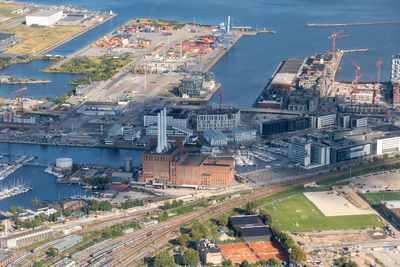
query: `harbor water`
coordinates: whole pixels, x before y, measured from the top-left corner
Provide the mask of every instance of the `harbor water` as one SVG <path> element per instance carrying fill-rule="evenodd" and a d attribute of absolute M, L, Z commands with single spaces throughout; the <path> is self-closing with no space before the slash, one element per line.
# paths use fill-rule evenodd
<path fill-rule="evenodd" d="M 399 20 L 400 0 L 361 0 L 349 1 L 343 0 L 331 1 L 287 0 L 283 1 L 261 0 L 246 1 L 230 0 L 213 1 L 209 0 L 195 0 L 191 1 L 175 0 L 123 1 L 119 0 L 97 1 L 60 0 L 56 2 L 51 0 L 32 1 L 34 4 L 63 5 L 67 4 L 94 10 L 107 11 L 111 10 L 119 15 L 94 29 L 63 45 L 48 53 L 55 55 L 67 55 L 96 39 L 122 24 L 133 18 L 159 18 L 190 22 L 195 18 L 196 23 L 216 25 L 225 21 L 230 14 L 234 26 L 250 26 L 260 29 L 266 28 L 277 32 L 277 34 L 262 34 L 242 38 L 212 69 L 224 89 L 223 103 L 236 105 L 240 107 L 248 107 L 252 105 L 275 69 L 281 61 L 289 57 L 301 56 L 305 57 L 331 49 L 331 41 L 327 38 L 335 30 L 342 30 L 351 36 L 336 39 L 336 47 L 342 49 L 369 48 L 369 52 L 344 55 L 340 69 L 337 73 L 337 80 L 352 80 L 354 76 L 354 69 L 350 61 L 352 58 L 361 68 L 360 73 L 365 73 L 362 80 L 371 80 L 373 75 L 377 79 L 377 71 L 374 66 L 380 57 L 383 61 L 380 80 L 388 82 L 390 75 L 391 56 L 400 52 L 398 45 L 400 41 L 400 24 L 377 25 L 335 28 L 331 27 L 318 28 L 314 27 L 306 27 L 306 23 L 348 23 Z M 0 144 L 0 153 L 5 154 L 9 151 L 14 155 L 24 154 L 38 156 L 37 161 L 45 163 L 52 161 L 58 156 L 72 157 L 78 163 L 94 163 L 122 166 L 124 157 L 132 157 L 137 165 L 140 161 L 141 152 L 122 150 L 41 146 Z M 52 200 L 80 193 L 80 187 L 55 184 L 55 178 L 45 173 L 43 167 L 23 167 L 6 179 L 18 179 L 22 177 L 33 190 L 17 196 L 0 201 L 0 209 L 6 209 L 11 205 L 29 205 L 31 200 L 37 197 L 41 200 Z M 30 85 L 26 95 L 37 92 L 36 96 L 61 95 L 70 89 L 67 82 L 76 76 L 58 75 L 47 78 L 53 82 L 49 84 Z M 0 71 L 3 74 L 7 73 L 23 78 L 24 66 L 19 64 Z M 7 96 L 14 87 L 0 84 L 0 95 Z M 42 79 L 46 75 L 38 72 L 32 78 Z M 48 64 L 48 62 L 35 61 L 24 65 L 35 64 Z M 210 102 L 217 102 L 217 94 Z"/>

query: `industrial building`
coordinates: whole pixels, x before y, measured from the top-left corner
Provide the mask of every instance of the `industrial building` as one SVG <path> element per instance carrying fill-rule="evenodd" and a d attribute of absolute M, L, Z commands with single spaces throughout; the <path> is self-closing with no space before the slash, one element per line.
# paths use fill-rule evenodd
<path fill-rule="evenodd" d="M 66 237 L 64 240 L 59 243 L 55 244 L 52 248 L 56 250 L 57 253 L 61 253 L 70 248 L 71 248 L 80 243 L 84 240 L 83 239 L 81 236 L 77 235 L 73 235 Z"/>
<path fill-rule="evenodd" d="M 59 10 L 41 10 L 26 16 L 26 25 L 29 26 L 35 25 L 40 26 L 50 26 L 58 22 L 63 16 L 63 11 Z"/>
<path fill-rule="evenodd" d="M 240 126 L 240 109 L 233 107 L 223 107 L 221 108 L 217 107 L 211 106 L 203 109 L 198 112 L 197 117 L 197 131 L 203 131 L 207 129 L 213 129 L 223 131 L 229 131 L 238 126 Z"/>
<path fill-rule="evenodd" d="M 228 143 L 228 137 L 219 130 L 213 129 L 206 129 L 205 131 L 204 129 L 203 135 L 204 139 L 212 146 L 226 146 Z"/>
<path fill-rule="evenodd" d="M 113 172 L 111 176 L 111 178 L 114 182 L 114 180 L 121 181 L 131 181 L 133 178 L 133 174 L 129 172 Z"/>
<path fill-rule="evenodd" d="M 281 134 L 283 133 L 303 130 L 310 128 L 310 118 L 308 117 L 296 117 L 298 118 L 284 119 L 277 120 L 266 122 L 264 122 L 260 124 L 260 134 L 268 136 L 268 135 Z"/>
<path fill-rule="evenodd" d="M 164 109 L 157 114 L 158 122 L 157 147 L 152 146 L 147 151 L 142 154 L 142 173 L 139 177 L 139 182 L 149 183 L 163 185 L 182 185 L 197 186 L 230 185 L 235 173 L 234 168 L 234 158 L 213 158 L 208 155 L 204 155 L 197 153 L 190 153 L 183 151 L 183 145 L 182 141 L 177 141 L 172 147 L 168 142 L 166 132 L 167 125 L 166 110 Z"/>
<path fill-rule="evenodd" d="M 2 249 L 13 248 L 19 248 L 27 245 L 47 239 L 53 236 L 54 234 L 53 230 L 49 228 L 38 228 L 40 229 L 36 229 L 25 232 L 10 236 L 6 237 L 0 239 L 0 248 Z"/>
<path fill-rule="evenodd" d="M 166 122 L 167 126 L 172 126 L 179 125 L 184 127 L 188 127 L 190 112 L 188 109 L 180 108 L 166 108 Z M 144 127 L 147 127 L 158 123 L 157 115 L 160 111 L 160 109 L 156 108 L 152 108 L 154 109 L 149 109 L 145 110 L 145 114 L 143 118 L 143 121 Z"/>
<path fill-rule="evenodd" d="M 16 42 L 16 35 L 12 33 L 0 33 L 0 49 L 3 50 L 9 47 L 10 47 L 11 44 Z"/>

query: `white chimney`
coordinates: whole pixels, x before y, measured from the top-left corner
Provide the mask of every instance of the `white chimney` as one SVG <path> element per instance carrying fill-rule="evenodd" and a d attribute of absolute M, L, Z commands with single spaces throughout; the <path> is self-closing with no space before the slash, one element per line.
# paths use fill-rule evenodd
<path fill-rule="evenodd" d="M 162 147 L 166 150 L 168 150 L 167 132 L 167 115 L 166 108 L 164 108 L 163 111 L 164 118 L 163 119 L 163 128 L 164 132 L 163 135 L 164 141 L 163 143 L 164 147 Z"/>
<path fill-rule="evenodd" d="M 156 153 L 162 153 L 163 147 L 162 148 L 162 143 L 161 138 L 162 140 L 161 127 L 161 115 L 159 112 L 157 115 L 157 144 Z"/>

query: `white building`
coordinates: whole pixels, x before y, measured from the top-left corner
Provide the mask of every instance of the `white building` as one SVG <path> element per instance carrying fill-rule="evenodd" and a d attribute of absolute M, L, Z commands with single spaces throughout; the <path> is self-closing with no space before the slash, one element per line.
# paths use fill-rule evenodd
<path fill-rule="evenodd" d="M 232 108 L 226 108 L 206 108 L 200 111 L 197 116 L 197 131 L 203 131 L 207 129 L 214 129 L 222 131 L 227 131 L 239 126 L 240 124 L 240 110 L 236 108 L 230 107 Z"/>
<path fill-rule="evenodd" d="M 364 127 L 368 126 L 368 121 L 367 117 L 352 117 L 351 120 L 351 127 L 353 128 Z"/>
<path fill-rule="evenodd" d="M 376 154 L 379 155 L 388 153 L 392 153 L 400 151 L 400 136 L 395 136 L 397 137 L 383 137 L 376 140 L 376 147 L 377 149 Z"/>
<path fill-rule="evenodd" d="M 220 130 L 212 129 L 207 129 L 203 132 L 203 136 L 206 141 L 212 146 L 223 146 L 227 145 L 228 141 L 228 139 Z"/>
<path fill-rule="evenodd" d="M 189 115 L 190 114 L 189 110 L 181 108 L 167 108 L 166 111 L 166 122 L 167 126 L 179 125 L 184 127 L 188 127 Z M 144 122 L 144 127 L 147 127 L 158 123 L 158 119 L 157 115 L 160 111 L 160 109 L 152 109 L 145 114 L 143 118 Z"/>
<path fill-rule="evenodd" d="M 41 10 L 26 16 L 26 25 L 29 26 L 33 25 L 44 26 L 50 26 L 58 22 L 63 16 L 63 11 L 57 10 Z"/>
<path fill-rule="evenodd" d="M 232 131 L 232 135 L 234 142 L 240 143 L 241 142 L 245 142 L 254 141 L 256 140 L 256 136 L 257 130 L 253 129 L 249 129 L 245 127 L 234 127 Z"/>
<path fill-rule="evenodd" d="M 48 217 L 49 216 L 57 212 L 58 211 L 53 208 L 45 207 L 41 207 L 37 208 L 33 208 L 25 210 L 27 211 L 27 212 L 32 214 L 33 216 L 37 217 L 42 213 Z"/>
<path fill-rule="evenodd" d="M 311 116 L 311 127 L 319 129 L 332 126 L 336 124 L 336 113 L 332 113 L 332 114 L 321 115 L 317 115 Z"/>
<path fill-rule="evenodd" d="M 127 141 L 133 141 L 140 138 L 142 133 L 142 131 L 141 127 L 136 127 L 126 126 L 125 125 L 123 134 L 124 136 L 124 140 Z"/>
<path fill-rule="evenodd" d="M 112 126 L 108 131 L 108 136 L 111 137 L 115 138 L 119 136 L 123 135 L 124 131 L 124 127 L 119 124 L 116 124 Z"/>
<path fill-rule="evenodd" d="M 400 54 L 398 55 L 393 55 L 392 58 L 392 63 L 391 80 L 393 84 L 395 82 L 398 83 L 400 82 Z"/>

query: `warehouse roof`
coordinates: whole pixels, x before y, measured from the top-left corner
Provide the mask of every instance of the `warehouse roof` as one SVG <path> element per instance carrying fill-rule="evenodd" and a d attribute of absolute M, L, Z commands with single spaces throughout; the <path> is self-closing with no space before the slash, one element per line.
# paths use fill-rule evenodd
<path fill-rule="evenodd" d="M 15 34 L 11 33 L 0 33 L 0 41 L 5 40 L 11 37 L 15 36 Z"/>
<path fill-rule="evenodd" d="M 273 79 L 271 83 L 271 85 L 281 84 L 286 85 L 292 85 L 296 77 L 296 74 L 292 73 L 277 73 Z"/>
<path fill-rule="evenodd" d="M 246 238 L 247 237 L 266 237 L 267 240 L 263 240 L 265 241 L 269 241 L 269 240 L 272 235 L 272 233 L 271 228 L 265 225 L 259 225 L 261 226 L 256 225 L 258 226 L 242 227 L 241 230 L 241 235 Z"/>
<path fill-rule="evenodd" d="M 183 166 L 200 166 L 203 161 L 207 158 L 207 155 L 199 154 L 188 154 L 187 156 L 180 165 Z"/>
<path fill-rule="evenodd" d="M 220 130 L 216 129 L 206 129 L 203 133 L 204 136 L 207 136 L 211 138 L 212 139 L 225 139 L 227 138 Z"/>
<path fill-rule="evenodd" d="M 33 13 L 27 16 L 45 17 L 50 16 L 56 14 L 63 11 L 58 10 L 40 10 L 38 11 Z"/>
<path fill-rule="evenodd" d="M 240 215 L 238 216 L 233 216 L 229 218 L 231 225 L 235 228 L 239 228 L 248 225 L 264 225 L 258 215 Z"/>
<path fill-rule="evenodd" d="M 288 73 L 297 74 L 300 70 L 305 60 L 305 58 L 303 57 L 297 57 L 295 58 L 290 58 L 285 61 L 279 70 L 278 73 Z"/>

